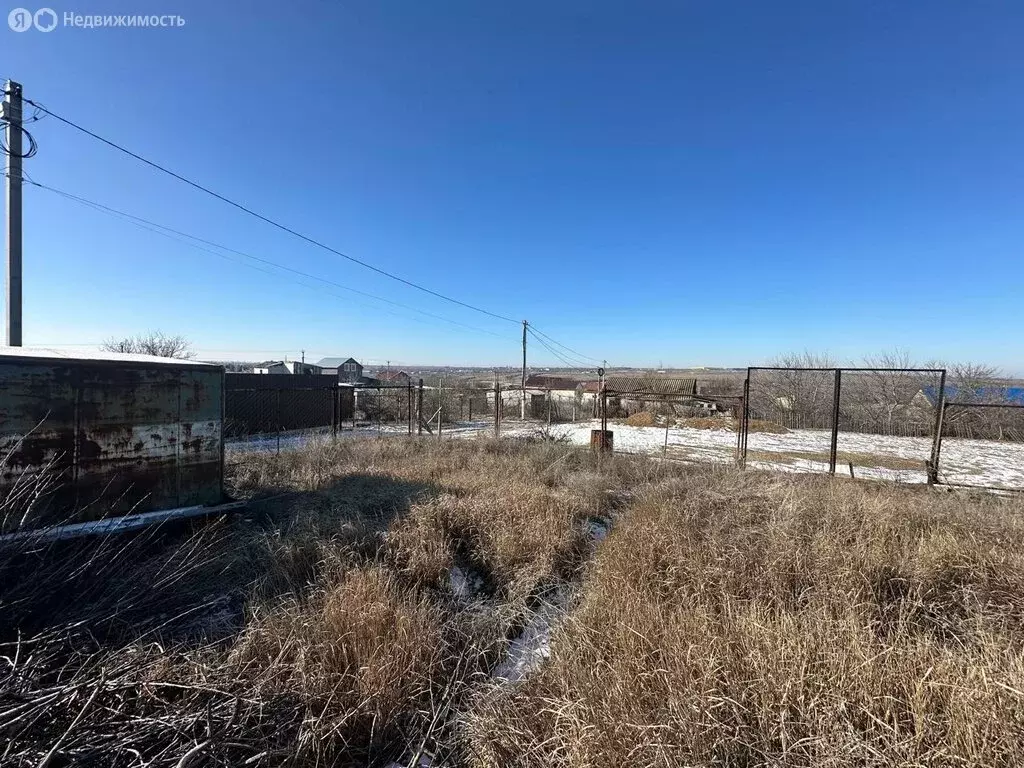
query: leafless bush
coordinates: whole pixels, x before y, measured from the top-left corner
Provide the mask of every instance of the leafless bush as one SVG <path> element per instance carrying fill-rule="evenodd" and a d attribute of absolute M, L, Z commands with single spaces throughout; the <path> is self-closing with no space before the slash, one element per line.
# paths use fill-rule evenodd
<path fill-rule="evenodd" d="M 121 339 L 110 338 L 102 344 L 101 348 L 109 352 L 142 354 L 169 358 L 192 359 L 196 356 L 190 342 L 183 336 L 166 334 L 161 331 L 158 330 Z"/>

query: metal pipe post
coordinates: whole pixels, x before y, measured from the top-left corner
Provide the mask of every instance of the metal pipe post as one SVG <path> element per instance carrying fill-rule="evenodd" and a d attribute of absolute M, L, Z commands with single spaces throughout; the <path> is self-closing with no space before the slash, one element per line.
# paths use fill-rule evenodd
<path fill-rule="evenodd" d="M 744 392 L 741 413 L 741 442 L 740 465 L 745 470 L 748 446 L 750 408 L 749 406 L 750 380 L 750 369 L 748 369 L 748 373 L 744 383 Z"/>
<path fill-rule="evenodd" d="M 927 481 L 930 486 L 938 483 L 938 476 L 942 434 L 944 426 L 945 409 L 946 405 L 945 397 L 946 369 L 942 368 L 936 405 L 936 416 L 931 454 L 928 466 L 928 476 Z"/>
<path fill-rule="evenodd" d="M 496 378 L 495 385 L 495 437 L 500 439 L 501 398 L 501 389 L 500 384 Z"/>
<path fill-rule="evenodd" d="M 333 395 L 333 416 L 332 433 L 334 438 L 336 439 L 340 428 L 341 414 L 340 389 L 336 382 L 332 385 Z"/>
<path fill-rule="evenodd" d="M 830 462 L 829 473 L 835 476 L 837 461 L 837 451 L 840 413 L 841 377 L 842 370 L 837 368 L 834 374 L 834 393 L 832 419 L 832 428 L 830 450 Z"/>
<path fill-rule="evenodd" d="M 422 436 L 423 426 L 423 379 L 420 377 L 418 384 L 417 417 L 417 434 Z"/>
<path fill-rule="evenodd" d="M 411 437 L 413 430 L 413 410 L 412 406 L 413 398 L 413 388 L 411 379 L 407 381 L 406 389 L 407 391 L 407 411 L 408 433 Z"/>

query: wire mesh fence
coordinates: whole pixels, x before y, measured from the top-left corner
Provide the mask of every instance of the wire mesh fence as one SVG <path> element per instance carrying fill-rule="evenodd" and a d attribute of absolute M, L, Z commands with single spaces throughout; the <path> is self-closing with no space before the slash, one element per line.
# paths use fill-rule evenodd
<path fill-rule="evenodd" d="M 380 433 L 385 430 L 413 434 L 416 414 L 416 389 L 410 383 L 358 388 L 354 389 L 354 405 L 352 419 L 352 428 L 359 425 L 376 427 Z"/>
<path fill-rule="evenodd" d="M 1024 491 L 1024 403 L 1003 401 L 985 402 L 979 396 L 969 400 L 947 401 L 940 397 L 938 427 L 933 457 L 936 470 L 936 482 L 952 486 L 990 489 L 1004 491 Z M 1007 444 L 1015 450 L 1008 452 Z M 971 394 L 956 392 L 961 396 Z M 974 435 L 984 435 L 980 439 Z"/>
<path fill-rule="evenodd" d="M 935 482 L 934 457 L 936 411 L 925 394 L 929 389 L 942 393 L 945 383 L 944 369 L 750 367 L 745 384 L 747 399 L 740 439 L 740 461 L 784 465 L 804 471 L 824 471 L 834 474 L 840 466 L 854 475 L 858 472 L 901 479 L 904 473 L 919 473 L 922 479 Z"/>
<path fill-rule="evenodd" d="M 496 381 L 489 387 L 448 378 L 351 387 L 317 387 L 314 377 L 279 384 L 268 376 L 226 388 L 225 437 L 277 435 L 274 447 L 282 445 L 280 435 L 295 431 L 348 434 L 527 437 L 586 443 L 620 452 L 657 454 L 682 461 L 736 462 L 743 467 L 849 474 L 859 478 L 996 487 L 1024 486 L 1024 404 L 989 402 L 946 402 L 946 378 L 943 369 L 750 367 L 741 389 L 702 394 L 695 378 L 659 376 L 608 377 L 598 382 L 580 382 L 575 388 L 525 387 Z M 948 440 L 940 457 L 939 434 Z M 1017 471 L 1000 470 L 1017 462 Z M 996 444 L 979 449 L 984 439 Z"/>
<path fill-rule="evenodd" d="M 336 428 L 340 422 L 351 414 L 351 393 L 340 387 L 333 376 L 308 376 L 290 377 L 271 375 L 230 373 L 225 375 L 224 398 L 224 436 L 227 440 L 299 430 Z"/>

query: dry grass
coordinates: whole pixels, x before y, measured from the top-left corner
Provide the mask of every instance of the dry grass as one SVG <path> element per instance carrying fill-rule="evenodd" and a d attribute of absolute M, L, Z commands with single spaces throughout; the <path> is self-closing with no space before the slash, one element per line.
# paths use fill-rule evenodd
<path fill-rule="evenodd" d="M 435 765 L 492 766 L 1017 765 L 1024 757 L 1024 501 L 973 496 L 620 457 L 606 458 L 553 442 L 373 440 L 327 443 L 279 456 L 247 455 L 230 466 L 234 492 L 256 498 L 287 492 L 295 495 L 255 504 L 247 518 L 21 554 L 0 572 L 0 753 L 1 765 L 206 766 L 366 766 L 431 754 Z M 568 616 L 554 635 L 551 660 L 535 674 L 515 686 L 494 686 L 487 675 L 539 593 L 556 583 L 578 583 Z M 585 523 L 611 513 L 619 522 L 590 562 Z M 453 595 L 449 579 L 455 565 L 481 586 L 472 600 Z"/>
<path fill-rule="evenodd" d="M 0 733 L 7 745 L 0 764 L 196 765 L 358 765 L 406 757 L 420 748 L 442 753 L 454 747 L 449 724 L 470 687 L 496 661 L 527 600 L 544 584 L 572 575 L 583 560 L 586 518 L 601 512 L 604 494 L 572 492 L 574 478 L 590 470 L 591 456 L 557 444 L 372 440 L 325 443 L 282 456 L 247 454 L 230 466 L 235 493 L 250 497 L 293 495 L 254 505 L 252 516 L 203 527 L 66 545 L 9 560 L 0 589 L 0 636 L 8 661 L 0 660 Z M 472 606 L 461 603 L 449 590 L 448 573 L 453 564 L 480 576 L 487 590 Z"/>
<path fill-rule="evenodd" d="M 1020 501 L 956 496 L 819 479 L 693 470 L 643 492 L 604 544 L 584 584 L 580 604 L 555 638 L 550 663 L 524 685 L 492 695 L 467 720 L 476 765 L 641 766 L 694 765 L 710 766 L 1019 765 L 1024 757 L 1024 655 L 1024 525 Z"/>
<path fill-rule="evenodd" d="M 923 459 L 912 459 L 889 454 L 880 454 L 861 452 L 837 451 L 837 464 L 840 470 L 851 463 L 856 467 L 881 468 L 899 471 L 910 470 L 925 471 L 925 463 Z M 828 463 L 830 458 L 829 453 L 824 451 L 782 451 L 748 450 L 748 460 L 788 463 L 799 461 L 812 461 Z"/>

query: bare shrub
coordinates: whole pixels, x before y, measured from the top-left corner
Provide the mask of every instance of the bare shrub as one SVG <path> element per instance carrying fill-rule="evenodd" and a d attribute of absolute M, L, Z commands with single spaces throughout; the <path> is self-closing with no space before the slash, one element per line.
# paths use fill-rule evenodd
<path fill-rule="evenodd" d="M 195 355 L 190 342 L 183 336 L 166 334 L 161 331 L 157 330 L 121 339 L 107 339 L 100 347 L 106 351 L 121 353 L 143 354 L 161 357 L 185 359 L 193 359 Z"/>

